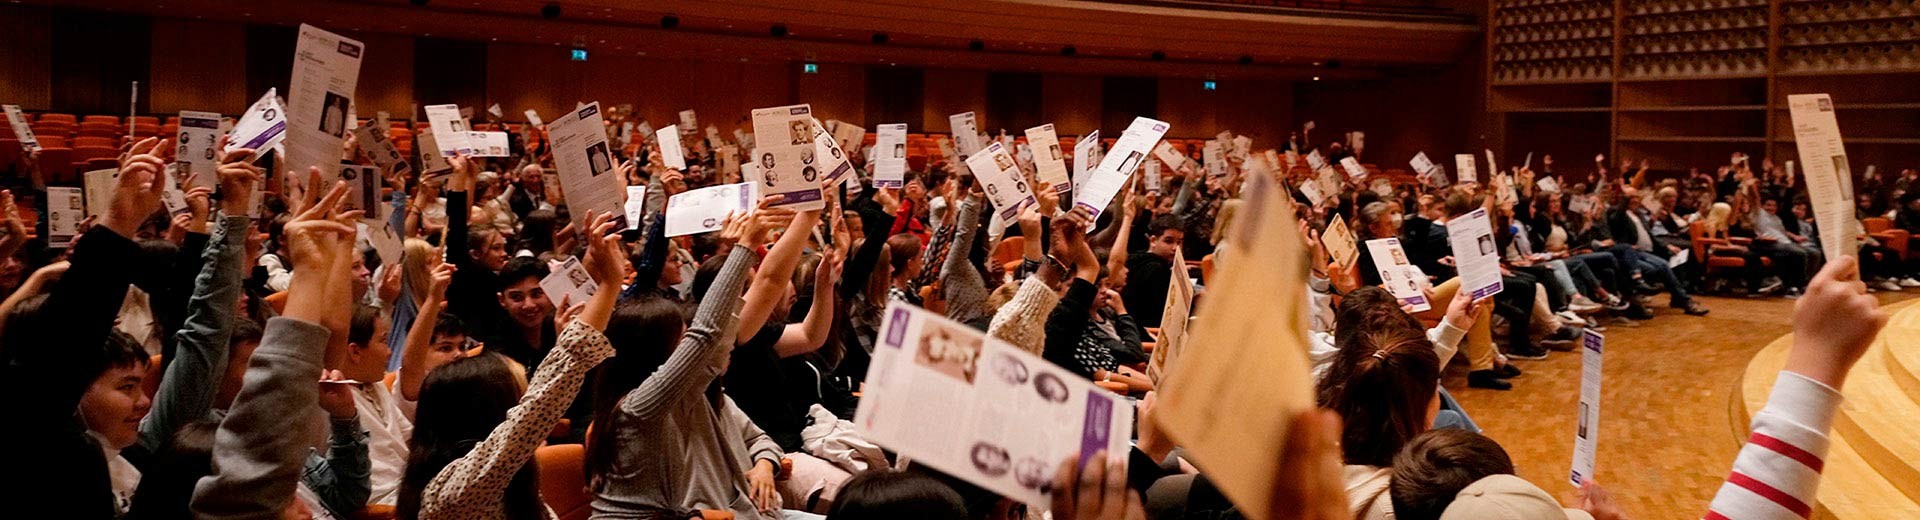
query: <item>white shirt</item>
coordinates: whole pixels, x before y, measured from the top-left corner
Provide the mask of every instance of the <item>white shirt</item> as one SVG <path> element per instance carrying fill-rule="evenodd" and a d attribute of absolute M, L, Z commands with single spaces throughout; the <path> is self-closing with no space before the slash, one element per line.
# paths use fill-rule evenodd
<path fill-rule="evenodd" d="M 130 509 L 131 501 L 138 487 L 142 474 L 137 468 L 120 455 L 121 450 L 111 447 L 107 439 L 93 432 L 87 432 L 101 448 L 109 469 L 110 482 L 114 496 L 116 516 L 125 516 Z"/>
<path fill-rule="evenodd" d="M 367 441 L 370 464 L 370 505 L 395 505 L 399 488 L 408 459 L 408 443 L 413 427 L 411 415 L 403 412 L 396 399 L 382 383 L 376 381 L 361 386 L 352 393 L 361 425 L 369 434 Z"/>

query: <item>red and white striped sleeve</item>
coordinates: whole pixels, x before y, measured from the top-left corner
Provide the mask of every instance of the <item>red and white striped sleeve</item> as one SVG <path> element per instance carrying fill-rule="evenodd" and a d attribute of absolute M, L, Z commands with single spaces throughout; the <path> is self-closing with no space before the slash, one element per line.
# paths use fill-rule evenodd
<path fill-rule="evenodd" d="M 1750 438 L 1736 458 L 1732 471 L 1716 495 L 1703 518 L 1707 520 L 1728 520 L 1805 519 L 1811 516 L 1829 442 L 1828 433 L 1843 398 L 1838 390 L 1793 372 L 1781 371 L 1766 405 L 1753 419 Z"/>

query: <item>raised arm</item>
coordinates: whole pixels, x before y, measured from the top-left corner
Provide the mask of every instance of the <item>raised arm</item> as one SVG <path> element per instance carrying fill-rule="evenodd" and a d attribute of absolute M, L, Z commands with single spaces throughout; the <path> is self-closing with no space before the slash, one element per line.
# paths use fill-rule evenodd
<path fill-rule="evenodd" d="M 986 307 L 987 290 L 978 269 L 971 264 L 969 257 L 979 228 L 981 211 L 986 202 L 978 193 L 969 193 L 960 203 L 960 208 L 955 224 L 955 231 L 941 267 L 942 288 L 947 304 L 946 315 L 950 318 L 967 324 L 990 316 L 991 310 Z"/>
<path fill-rule="evenodd" d="M 432 270 L 428 293 L 419 308 L 416 317 L 407 334 L 402 350 L 401 364 L 394 387 L 406 401 L 417 401 L 427 372 L 433 367 L 427 366 L 427 356 L 430 352 L 433 331 L 437 327 L 440 314 L 445 306 L 446 291 L 457 268 L 451 264 L 441 263 Z"/>
<path fill-rule="evenodd" d="M 1709 506 L 1708 518 L 1794 519 L 1806 517 L 1816 500 L 1820 474 L 1829 444 L 1829 431 L 1842 400 L 1840 391 L 1852 366 L 1863 356 L 1889 318 L 1859 280 L 1856 258 L 1849 256 L 1831 260 L 1810 283 L 1805 295 L 1794 305 L 1794 343 L 1766 406 L 1753 419 L 1751 436 L 1735 460 L 1732 471 Z"/>
<path fill-rule="evenodd" d="M 763 208 L 753 215 L 730 218 L 722 234 L 736 243 L 702 300 L 688 329 L 667 361 L 638 387 L 622 398 L 620 405 L 622 413 L 642 417 L 652 417 L 664 412 L 667 407 L 684 399 L 696 398 L 722 370 L 732 346 L 742 302 L 741 295 L 749 275 L 748 271 L 759 258 L 757 249 L 767 241 L 766 234 L 772 227 L 791 227 L 792 211 Z"/>
<path fill-rule="evenodd" d="M 1063 240 L 1055 249 L 1069 255 L 1074 265 L 1074 277 L 1068 281 L 1068 288 L 1048 317 L 1045 328 L 1046 336 L 1043 357 L 1084 376 L 1091 377 L 1091 372 L 1076 369 L 1078 363 L 1073 360 L 1073 353 L 1089 319 L 1088 314 L 1096 294 L 1094 283 L 1098 276 L 1099 266 L 1084 238 L 1085 228 L 1088 220 L 1084 209 L 1075 209 L 1064 218 L 1056 219 L 1054 226 Z"/>
<path fill-rule="evenodd" d="M 785 293 L 791 283 L 792 274 L 797 267 L 803 250 L 810 236 L 809 232 L 818 222 L 820 211 L 808 211 L 799 214 L 770 250 L 747 288 L 746 299 L 740 311 L 735 345 L 743 344 L 752 338 L 767 321 L 775 305 L 781 304 Z"/>
<path fill-rule="evenodd" d="M 294 275 L 285 314 L 270 321 L 260 347 L 253 354 L 244 384 L 215 438 L 213 474 L 198 481 L 191 505 L 198 519 L 277 518 L 292 498 L 312 438 L 288 433 L 307 431 L 308 420 L 318 414 L 316 383 L 326 362 L 344 357 L 343 343 L 351 311 L 350 279 L 357 212 L 340 213 L 337 209 L 347 190 L 340 182 L 319 203 L 303 205 L 303 212 L 286 227 L 291 250 L 303 268 Z"/>
<path fill-rule="evenodd" d="M 579 392 L 588 371 L 616 353 L 603 334 L 618 294 L 614 289 L 623 277 L 625 268 L 610 214 L 589 214 L 587 268 L 599 288 L 578 317 L 566 326 L 555 349 L 538 369 L 520 402 L 508 411 L 505 419 L 468 453 L 445 466 L 422 490 L 421 518 L 477 518 L 496 510 L 513 476 L 525 466 Z"/>
<path fill-rule="evenodd" d="M 813 352 L 825 344 L 832 332 L 837 302 L 834 284 L 840 279 L 849 238 L 845 231 L 845 227 L 842 223 L 834 227 L 835 240 L 814 270 L 813 295 L 808 313 L 802 323 L 786 325 L 774 346 L 777 355 L 783 358 Z"/>

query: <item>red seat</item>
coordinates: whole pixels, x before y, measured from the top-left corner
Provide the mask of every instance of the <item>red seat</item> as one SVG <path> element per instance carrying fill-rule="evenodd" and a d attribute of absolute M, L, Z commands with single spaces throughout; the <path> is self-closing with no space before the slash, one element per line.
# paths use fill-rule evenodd
<path fill-rule="evenodd" d="M 135 124 L 132 135 L 136 138 L 141 138 L 152 137 L 161 135 L 160 128 L 157 124 Z"/>
<path fill-rule="evenodd" d="M 160 135 L 170 137 L 178 135 L 178 123 L 169 123 L 161 126 L 160 131 Z"/>
<path fill-rule="evenodd" d="M 77 143 L 72 148 L 72 160 L 76 162 L 84 162 L 98 158 L 117 158 L 120 152 L 115 148 L 107 146 L 89 146 L 81 145 Z M 75 139 L 84 139 L 84 137 Z"/>
<path fill-rule="evenodd" d="M 68 141 L 64 134 L 42 134 L 36 128 L 35 135 L 36 139 L 42 147 L 67 147 Z"/>
<path fill-rule="evenodd" d="M 125 134 L 125 127 L 112 124 L 97 122 L 82 122 L 78 128 L 78 135 L 83 136 L 106 137 L 117 137 Z"/>
<path fill-rule="evenodd" d="M 46 113 L 42 113 L 35 122 L 63 122 L 72 125 L 78 125 L 78 119 L 72 114 Z"/>
<path fill-rule="evenodd" d="M 24 153 L 19 140 L 9 137 L 0 138 L 0 171 L 10 171 L 16 168 Z"/>
<path fill-rule="evenodd" d="M 97 147 L 116 148 L 118 139 L 110 137 L 88 136 L 81 136 L 73 138 L 72 145 L 77 148 L 80 147 Z"/>
<path fill-rule="evenodd" d="M 72 184 L 78 181 L 75 167 L 72 160 L 73 150 L 65 147 L 44 147 L 40 153 L 38 166 L 44 181 L 51 184 Z"/>
<path fill-rule="evenodd" d="M 81 122 L 83 125 L 89 123 L 99 123 L 111 125 L 117 125 L 121 122 L 117 116 L 109 115 L 87 115 L 82 118 Z"/>
<path fill-rule="evenodd" d="M 35 122 L 29 126 L 35 134 L 37 138 L 54 137 L 60 137 L 64 138 L 73 134 L 76 125 L 72 123 L 56 122 Z"/>
<path fill-rule="evenodd" d="M 168 116 L 165 121 L 166 121 L 165 125 L 176 125 L 180 123 L 181 119 L 179 116 Z"/>
<path fill-rule="evenodd" d="M 115 169 L 119 166 L 117 157 L 101 157 L 90 159 L 84 162 L 77 162 L 75 165 L 79 172 L 87 172 L 105 169 Z"/>
<path fill-rule="evenodd" d="M 136 125 L 148 125 L 159 126 L 161 123 L 158 117 L 152 116 L 132 116 L 131 120 Z"/>

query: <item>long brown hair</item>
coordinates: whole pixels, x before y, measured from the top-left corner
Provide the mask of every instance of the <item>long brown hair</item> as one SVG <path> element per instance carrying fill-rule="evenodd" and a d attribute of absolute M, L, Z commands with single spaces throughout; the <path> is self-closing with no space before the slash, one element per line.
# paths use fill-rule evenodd
<path fill-rule="evenodd" d="M 1439 360 L 1423 331 L 1403 325 L 1368 326 L 1342 323 L 1339 327 L 1346 330 L 1336 336 L 1339 351 L 1330 369 L 1317 384 L 1316 391 L 1319 406 L 1334 410 L 1342 416 L 1344 423 L 1340 442 L 1345 464 L 1389 467 L 1394 455 L 1413 437 L 1429 429 L 1428 407 L 1436 395 L 1440 373 Z"/>

